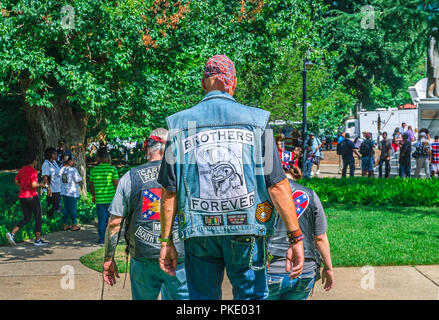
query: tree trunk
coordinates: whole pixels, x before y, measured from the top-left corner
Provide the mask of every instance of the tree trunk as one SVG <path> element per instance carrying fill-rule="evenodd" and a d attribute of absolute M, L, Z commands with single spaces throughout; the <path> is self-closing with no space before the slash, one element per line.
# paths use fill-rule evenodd
<path fill-rule="evenodd" d="M 89 116 L 83 111 L 69 103 L 66 98 L 67 94 L 61 94 L 58 97 L 55 105 L 51 108 L 35 106 L 29 106 L 28 102 L 24 102 L 25 117 L 27 122 L 29 150 L 37 155 L 38 164 L 37 168 L 40 172 L 42 163 L 44 160 L 44 150 L 49 147 L 58 148 L 58 139 L 64 138 L 67 148 L 71 150 L 73 154 L 75 165 L 84 181 L 80 184 L 80 193 L 85 196 L 87 195 L 86 180 L 86 151 L 85 140 L 88 120 Z"/>

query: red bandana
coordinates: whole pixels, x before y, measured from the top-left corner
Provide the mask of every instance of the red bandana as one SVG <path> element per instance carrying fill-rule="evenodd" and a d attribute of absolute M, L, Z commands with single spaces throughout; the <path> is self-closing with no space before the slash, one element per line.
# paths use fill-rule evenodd
<path fill-rule="evenodd" d="M 205 66 L 204 73 L 204 78 L 208 78 L 216 75 L 216 78 L 220 80 L 224 85 L 226 90 L 227 90 L 233 87 L 234 82 L 236 78 L 236 73 L 234 65 L 232 61 L 225 55 L 215 55 L 208 60 Z"/>

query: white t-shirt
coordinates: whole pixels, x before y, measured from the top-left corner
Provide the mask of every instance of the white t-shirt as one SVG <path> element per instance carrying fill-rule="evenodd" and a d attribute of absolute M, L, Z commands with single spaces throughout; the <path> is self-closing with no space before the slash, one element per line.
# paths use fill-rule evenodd
<path fill-rule="evenodd" d="M 63 166 L 60 170 L 59 172 L 59 176 L 61 180 L 61 195 L 63 195 L 73 197 L 79 197 L 79 182 L 83 180 L 76 168 Z"/>
<path fill-rule="evenodd" d="M 60 168 L 56 161 L 50 162 L 49 160 L 45 160 L 42 166 L 42 176 L 46 176 L 45 175 L 50 177 L 50 188 L 53 193 L 57 193 L 61 192 L 61 179 L 59 175 Z"/>

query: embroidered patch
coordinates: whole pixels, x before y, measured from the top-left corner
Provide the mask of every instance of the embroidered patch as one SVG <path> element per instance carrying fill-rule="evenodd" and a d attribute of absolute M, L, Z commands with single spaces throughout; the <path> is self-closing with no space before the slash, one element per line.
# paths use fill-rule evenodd
<path fill-rule="evenodd" d="M 180 211 L 177 216 L 178 222 L 178 223 L 180 226 L 184 226 L 185 224 L 185 216 L 183 212 L 184 211 Z"/>
<path fill-rule="evenodd" d="M 247 215 L 245 214 L 231 214 L 227 215 L 227 224 L 230 225 L 246 225 L 247 223 Z"/>
<path fill-rule="evenodd" d="M 273 208 L 268 201 L 266 201 L 257 205 L 256 214 L 256 219 L 260 222 L 264 223 L 270 220 L 272 215 Z"/>
<path fill-rule="evenodd" d="M 297 215 L 298 218 L 301 218 L 300 217 L 307 208 L 309 204 L 309 198 L 308 194 L 302 191 L 298 190 L 293 193 L 293 197 Z"/>
<path fill-rule="evenodd" d="M 160 206 L 161 192 L 161 188 L 154 188 L 152 189 L 143 189 L 142 192 L 143 204 L 142 209 L 142 213 L 141 217 L 142 221 L 155 220 L 160 220 Z"/>
<path fill-rule="evenodd" d="M 223 219 L 222 215 L 205 215 L 207 216 L 203 216 L 203 221 L 205 226 L 220 226 L 224 225 Z"/>

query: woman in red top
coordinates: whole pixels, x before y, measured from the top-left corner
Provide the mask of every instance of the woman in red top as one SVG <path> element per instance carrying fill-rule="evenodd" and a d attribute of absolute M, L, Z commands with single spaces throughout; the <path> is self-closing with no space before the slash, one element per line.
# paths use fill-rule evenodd
<path fill-rule="evenodd" d="M 15 182 L 20 188 L 19 195 L 19 199 L 23 212 L 24 217 L 13 229 L 11 233 L 7 233 L 6 236 L 11 245 L 15 245 L 15 234 L 24 226 L 29 223 L 33 214 L 35 218 L 35 240 L 34 245 L 39 246 L 47 244 L 47 242 L 41 239 L 41 229 L 42 223 L 40 199 L 37 190 L 38 187 L 48 187 L 43 183 L 38 183 L 38 173 L 35 168 L 36 164 L 36 157 L 30 154 L 26 159 L 26 165 L 21 168 L 15 178 Z"/>

